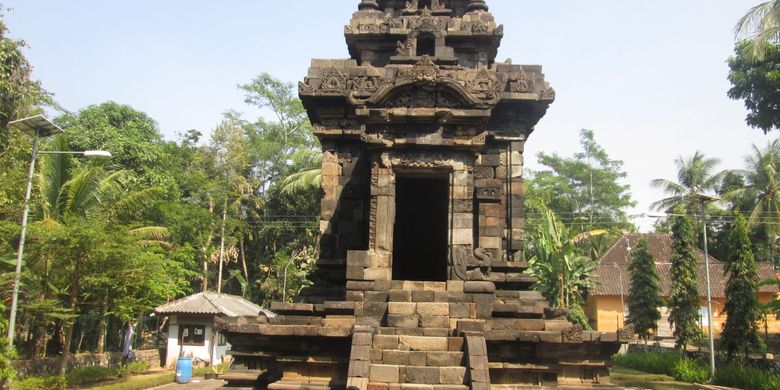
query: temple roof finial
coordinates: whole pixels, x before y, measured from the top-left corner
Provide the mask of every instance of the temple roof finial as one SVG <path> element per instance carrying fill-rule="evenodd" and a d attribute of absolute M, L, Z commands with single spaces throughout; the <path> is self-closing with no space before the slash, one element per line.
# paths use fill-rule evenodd
<path fill-rule="evenodd" d="M 489 8 L 484 0 L 471 0 L 468 5 L 467 7 L 467 11 L 470 12 L 475 12 L 482 11 L 486 12 L 489 11 Z"/>
<path fill-rule="evenodd" d="M 378 11 L 379 9 L 379 5 L 376 0 L 361 0 L 360 4 L 358 5 L 358 9 L 362 11 L 365 10 L 373 10 Z"/>

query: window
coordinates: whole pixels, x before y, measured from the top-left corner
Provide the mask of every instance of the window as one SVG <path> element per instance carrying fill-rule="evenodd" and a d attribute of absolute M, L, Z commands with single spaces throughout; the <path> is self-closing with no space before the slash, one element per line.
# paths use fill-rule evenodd
<path fill-rule="evenodd" d="M 433 34 L 427 33 L 422 33 L 417 38 L 417 56 L 435 56 L 436 48 L 436 40 Z"/>
<path fill-rule="evenodd" d="M 225 337 L 223 333 L 219 332 L 217 334 L 217 345 L 219 346 L 223 346 L 227 345 L 226 337 Z"/>
<path fill-rule="evenodd" d="M 418 9 L 422 9 L 426 8 L 431 9 L 432 7 L 432 1 L 430 0 L 419 0 L 418 3 Z"/>
<path fill-rule="evenodd" d="M 710 326 L 710 316 L 707 315 L 707 306 L 702 306 L 700 307 L 699 308 L 699 318 L 701 318 L 701 326 Z M 711 313 L 714 314 L 716 313 Z"/>
<path fill-rule="evenodd" d="M 205 325 L 179 325 L 179 341 L 180 345 L 184 345 L 201 346 L 205 345 Z"/>

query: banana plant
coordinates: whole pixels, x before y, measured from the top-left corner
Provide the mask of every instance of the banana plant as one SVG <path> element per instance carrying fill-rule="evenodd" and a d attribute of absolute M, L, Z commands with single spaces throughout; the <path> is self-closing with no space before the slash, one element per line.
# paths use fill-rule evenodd
<path fill-rule="evenodd" d="M 597 265 L 577 245 L 592 237 L 606 234 L 607 230 L 596 230 L 575 234 L 560 222 L 551 210 L 544 207 L 542 211 L 542 222 L 532 229 L 527 250 L 529 266 L 525 273 L 536 278 L 534 289 L 541 292 L 553 307 L 570 307 L 581 304 L 587 289 L 596 284 L 593 272 Z"/>

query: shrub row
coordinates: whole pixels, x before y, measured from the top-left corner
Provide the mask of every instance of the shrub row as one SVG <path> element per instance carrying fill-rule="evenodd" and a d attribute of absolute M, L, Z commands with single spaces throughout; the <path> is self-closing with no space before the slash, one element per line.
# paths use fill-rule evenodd
<path fill-rule="evenodd" d="M 13 388 L 21 390 L 59 390 L 69 387 L 80 387 L 143 373 L 149 368 L 149 364 L 145 362 L 132 362 L 120 368 L 112 368 L 96 366 L 78 368 L 67 374 L 64 378 L 58 376 L 34 377 L 19 381 L 14 383 Z"/>
<path fill-rule="evenodd" d="M 715 383 L 722 386 L 747 389 L 780 390 L 780 375 L 771 373 L 764 370 L 751 367 L 737 366 L 718 367 L 715 376 Z"/>
<path fill-rule="evenodd" d="M 686 358 L 676 351 L 667 351 L 663 352 L 636 352 L 624 355 L 614 355 L 615 363 L 621 366 L 649 373 L 668 375 L 678 380 L 690 383 L 705 383 L 709 378 L 709 367 L 702 365 L 696 361 Z M 731 365 L 718 367 L 714 379 L 715 385 L 746 389 L 780 390 L 780 375 L 757 368 Z"/>

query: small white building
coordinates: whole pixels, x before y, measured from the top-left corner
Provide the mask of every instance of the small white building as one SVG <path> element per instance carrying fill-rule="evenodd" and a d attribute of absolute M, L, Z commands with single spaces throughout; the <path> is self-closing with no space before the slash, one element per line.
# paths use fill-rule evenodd
<path fill-rule="evenodd" d="M 223 317 L 256 316 L 261 313 L 273 318 L 274 314 L 245 299 L 237 296 L 212 292 L 204 292 L 196 294 L 156 307 L 154 312 L 168 317 L 168 336 L 165 363 L 165 367 L 174 367 L 179 356 L 192 357 L 213 364 L 218 364 L 231 347 L 222 334 L 213 332 L 213 325 L 215 317 Z"/>

